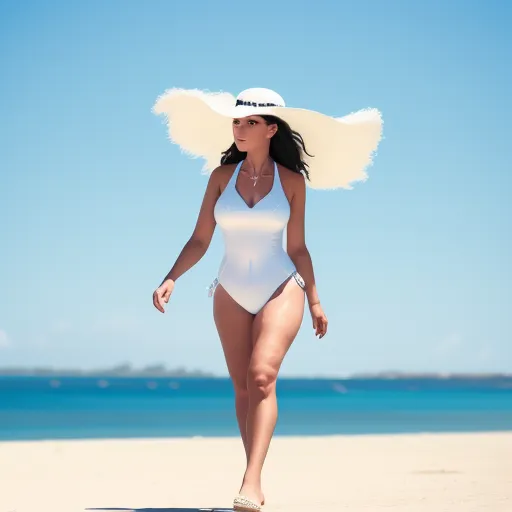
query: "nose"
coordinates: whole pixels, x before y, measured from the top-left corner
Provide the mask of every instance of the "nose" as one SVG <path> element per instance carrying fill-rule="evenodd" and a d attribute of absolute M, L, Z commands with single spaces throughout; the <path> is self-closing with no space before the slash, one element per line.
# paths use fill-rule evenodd
<path fill-rule="evenodd" d="M 241 125 L 235 125 L 234 128 L 234 133 L 237 138 L 245 138 L 244 136 L 245 132 L 245 128 Z"/>

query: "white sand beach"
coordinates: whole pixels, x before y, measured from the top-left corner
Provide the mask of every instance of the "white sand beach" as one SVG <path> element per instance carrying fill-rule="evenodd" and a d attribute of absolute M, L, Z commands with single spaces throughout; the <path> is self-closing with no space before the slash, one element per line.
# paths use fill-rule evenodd
<path fill-rule="evenodd" d="M 263 489 L 266 495 L 265 512 L 381 512 L 510 512 L 512 508 L 512 432 L 499 433 L 433 434 L 312 437 L 274 437 L 263 473 Z M 87 510 L 136 510 L 156 512 L 175 512 L 231 508 L 232 499 L 239 488 L 244 462 L 241 441 L 235 438 L 171 438 L 148 440 L 105 440 L 0 442 L 0 512 L 81 512 Z"/>

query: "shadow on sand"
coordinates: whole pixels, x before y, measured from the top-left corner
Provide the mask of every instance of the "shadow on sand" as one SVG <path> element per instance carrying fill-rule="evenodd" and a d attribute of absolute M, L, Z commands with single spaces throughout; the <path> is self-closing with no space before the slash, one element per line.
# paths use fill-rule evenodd
<path fill-rule="evenodd" d="M 107 512 L 233 512 L 233 509 L 229 507 L 212 507 L 190 508 L 132 508 L 128 507 L 112 508 L 113 507 L 106 508 L 97 507 L 91 508 L 84 509 L 88 511 Z"/>

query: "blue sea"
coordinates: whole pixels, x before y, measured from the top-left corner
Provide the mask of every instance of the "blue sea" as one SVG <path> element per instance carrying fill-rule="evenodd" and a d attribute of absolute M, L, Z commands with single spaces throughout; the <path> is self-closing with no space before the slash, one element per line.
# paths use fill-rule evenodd
<path fill-rule="evenodd" d="M 0 440 L 17 440 L 191 436 L 239 436 L 234 409 L 234 395 L 229 378 L 212 378 L 28 377 L 0 377 Z M 275 435 L 309 435 L 493 431 L 512 430 L 512 388 L 510 380 L 411 379 L 302 379 L 280 378 L 277 384 L 279 415 Z"/>

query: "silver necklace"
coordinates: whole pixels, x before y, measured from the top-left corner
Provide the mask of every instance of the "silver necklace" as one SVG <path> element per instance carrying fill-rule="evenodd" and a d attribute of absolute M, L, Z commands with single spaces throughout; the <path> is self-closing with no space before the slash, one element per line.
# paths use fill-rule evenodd
<path fill-rule="evenodd" d="M 253 180 L 253 185 L 255 188 L 258 178 L 259 180 L 259 175 L 254 175 L 249 177 L 251 178 L 249 179 Z"/>
<path fill-rule="evenodd" d="M 258 178 L 262 175 L 263 171 L 262 171 L 258 174 L 256 174 L 254 168 L 253 171 L 253 175 L 248 177 L 252 180 L 253 180 L 253 185 L 255 188 Z"/>

